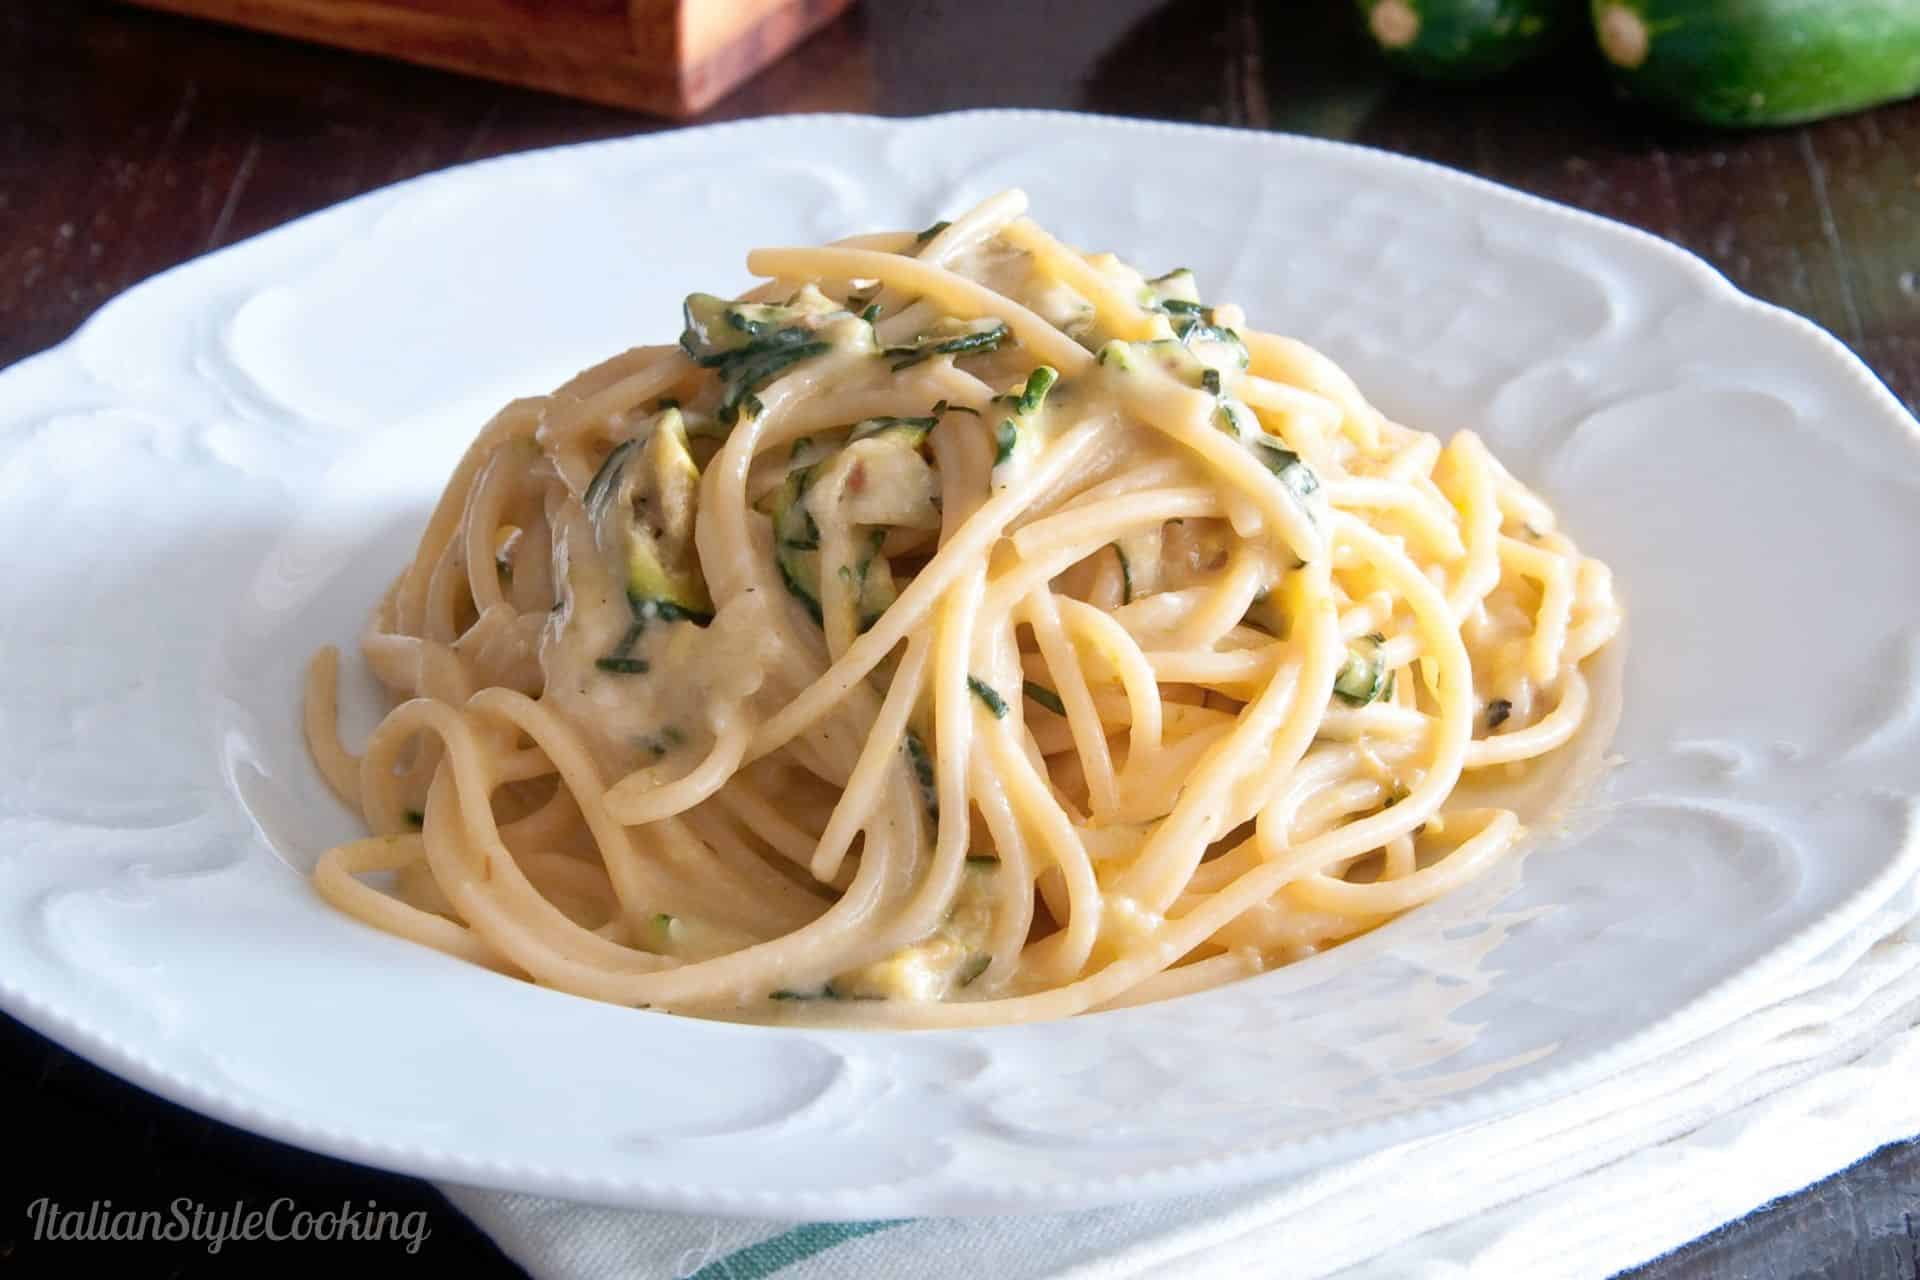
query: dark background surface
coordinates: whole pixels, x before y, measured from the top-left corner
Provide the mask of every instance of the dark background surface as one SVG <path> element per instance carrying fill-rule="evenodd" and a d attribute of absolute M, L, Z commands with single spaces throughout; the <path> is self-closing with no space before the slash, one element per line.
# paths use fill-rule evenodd
<path fill-rule="evenodd" d="M 1616 100 L 1591 62 L 1575 55 L 1491 89 L 1439 90 L 1389 79 L 1350 32 L 1348 0 L 872 0 L 719 106 L 706 120 L 823 109 L 909 115 L 972 106 L 1044 106 L 1313 133 L 1428 158 L 1640 226 L 1699 252 L 1747 291 L 1810 316 L 1856 350 L 1911 408 L 1920 398 L 1920 102 L 1799 129 L 1734 136 L 1661 123 Z M 86 0 L 0 0 L 0 366 L 60 341 L 107 299 L 152 273 L 362 191 L 463 161 L 552 144 L 652 131 L 660 122 L 520 90 Z M 129 1275 L 298 1275 L 345 1266 L 371 1276 L 459 1267 L 473 1280 L 520 1273 L 425 1184 L 306 1154 L 198 1117 L 117 1081 L 8 1019 L 0 1021 L 0 1273 L 40 1275 L 111 1266 Z M 1636 1280 L 1820 1277 L 1920 1278 L 1920 1146 L 1901 1145 L 1636 1273 Z M 162 1209 L 176 1197 L 262 1208 L 281 1195 L 315 1211 L 349 1202 L 428 1213 L 431 1235 L 415 1256 L 393 1243 L 205 1248 L 33 1243 L 27 1206 L 38 1197 Z"/>

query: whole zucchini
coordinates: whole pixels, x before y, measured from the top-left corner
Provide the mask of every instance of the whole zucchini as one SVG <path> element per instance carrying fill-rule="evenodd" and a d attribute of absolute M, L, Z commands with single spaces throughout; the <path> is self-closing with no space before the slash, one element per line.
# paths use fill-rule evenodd
<path fill-rule="evenodd" d="M 1572 31 L 1581 18 L 1581 0 L 1359 0 L 1359 7 L 1375 43 L 1395 65 L 1430 78 L 1461 81 L 1491 77 L 1550 50 Z"/>
<path fill-rule="evenodd" d="M 1600 46 L 1622 84 L 1635 95 L 1674 114 L 1705 123 L 1732 126 L 1785 125 L 1846 113 L 1920 93 L 1920 0 L 1593 0 L 1593 17 Z"/>

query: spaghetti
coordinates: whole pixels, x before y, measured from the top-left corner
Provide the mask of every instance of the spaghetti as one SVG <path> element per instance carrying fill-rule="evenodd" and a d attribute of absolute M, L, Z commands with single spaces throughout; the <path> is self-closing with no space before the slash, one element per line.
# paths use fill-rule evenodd
<path fill-rule="evenodd" d="M 1329 360 L 1294 340 L 1249 329 L 1237 307 L 1205 304 L 1187 271 L 1148 279 L 1115 258 L 1068 249 L 1024 215 L 1025 197 L 1011 191 L 935 228 L 749 255 L 764 285 L 737 302 L 694 294 L 678 346 L 635 348 L 496 415 L 471 446 L 362 639 L 370 670 L 399 699 L 356 758 L 339 741 L 336 652 L 313 659 L 306 698 L 306 733 L 321 773 L 376 834 L 327 851 L 314 874 L 319 892 L 358 919 L 446 953 L 581 996 L 687 1014 L 743 1020 L 942 1026 L 1028 1021 L 1181 995 L 1288 962 L 1363 932 L 1478 875 L 1521 835 L 1514 812 L 1457 805 L 1455 787 L 1471 770 L 1516 769 L 1566 743 L 1588 713 L 1582 664 L 1619 630 L 1610 578 L 1468 431 L 1442 442 L 1386 420 Z"/>

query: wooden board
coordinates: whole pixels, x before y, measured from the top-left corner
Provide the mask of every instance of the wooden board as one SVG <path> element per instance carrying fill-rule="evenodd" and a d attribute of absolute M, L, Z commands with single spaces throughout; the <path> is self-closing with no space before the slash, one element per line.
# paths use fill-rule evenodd
<path fill-rule="evenodd" d="M 698 113 L 843 11 L 852 0 L 129 0 L 146 7 L 220 21 L 676 117 Z"/>

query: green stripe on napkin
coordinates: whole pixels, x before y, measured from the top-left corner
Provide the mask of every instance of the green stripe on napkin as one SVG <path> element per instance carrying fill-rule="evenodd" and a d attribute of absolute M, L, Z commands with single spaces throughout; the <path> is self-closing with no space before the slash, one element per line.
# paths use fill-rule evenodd
<path fill-rule="evenodd" d="M 904 1224 L 910 1219 L 842 1223 L 826 1222 L 805 1224 L 721 1258 L 700 1269 L 689 1280 L 761 1280 L 799 1262 L 851 1240 Z"/>

